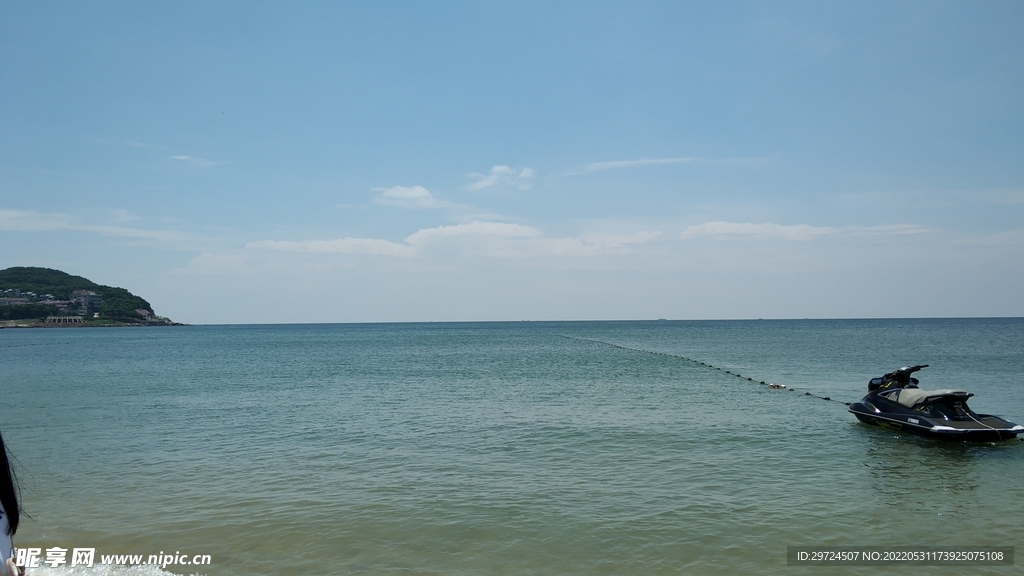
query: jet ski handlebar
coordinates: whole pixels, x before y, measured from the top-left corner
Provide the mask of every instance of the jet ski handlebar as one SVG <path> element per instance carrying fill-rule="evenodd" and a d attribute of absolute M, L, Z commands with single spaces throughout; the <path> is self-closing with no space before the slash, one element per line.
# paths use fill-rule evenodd
<path fill-rule="evenodd" d="M 892 373 L 894 375 L 909 375 L 920 370 L 929 366 L 930 365 L 917 365 L 910 367 L 903 367 L 897 370 Z"/>
<path fill-rule="evenodd" d="M 918 384 L 917 379 L 911 378 L 911 374 L 929 366 L 927 365 L 916 365 L 911 367 L 903 367 L 878 378 L 873 378 L 869 383 L 868 387 L 869 391 L 874 391 L 884 386 L 887 382 L 896 384 L 899 388 Z"/>

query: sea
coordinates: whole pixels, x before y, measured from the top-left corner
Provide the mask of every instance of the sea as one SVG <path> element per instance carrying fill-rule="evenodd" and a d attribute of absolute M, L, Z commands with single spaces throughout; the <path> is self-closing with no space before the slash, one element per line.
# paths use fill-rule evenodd
<path fill-rule="evenodd" d="M 922 388 L 962 388 L 974 393 L 971 408 L 1024 423 L 1024 318 L 912 319 L 248 325 L 0 330 L 0 430 L 15 461 L 25 515 L 14 544 L 52 561 L 28 572 L 44 575 L 597 574 L 1018 574 L 1024 559 L 1024 442 L 966 443 L 936 441 L 861 424 L 846 409 L 866 393 L 868 380 L 905 365 L 930 364 L 919 375 Z M 786 558 L 790 546 L 1015 547 L 1016 566 L 792 566 Z"/>

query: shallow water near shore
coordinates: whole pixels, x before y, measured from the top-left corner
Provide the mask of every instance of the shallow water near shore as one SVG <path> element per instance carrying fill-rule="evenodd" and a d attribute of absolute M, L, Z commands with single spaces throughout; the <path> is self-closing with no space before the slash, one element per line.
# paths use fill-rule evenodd
<path fill-rule="evenodd" d="M 214 326 L 138 329 L 0 330 L 1 389 L 0 428 L 18 463 L 27 518 L 15 538 L 20 547 L 96 548 L 96 554 L 210 554 L 210 566 L 166 566 L 167 572 L 218 575 L 267 574 L 631 574 L 804 573 L 809 569 L 786 566 L 786 545 L 1012 546 L 1024 553 L 1024 441 L 977 444 L 941 443 L 859 424 L 843 404 L 864 396 L 868 379 L 906 364 L 932 364 L 920 374 L 922 388 L 964 388 L 976 394 L 971 408 L 1024 423 L 1024 319 L 938 319 L 926 320 L 706 321 Z M 161 574 L 158 568 L 41 568 L 37 574 Z M 829 573 L 906 573 L 906 568 L 828 568 Z M 1014 566 L 961 569 L 958 573 L 1016 574 Z M 797 391 L 767 389 L 760 381 L 784 383 Z M 932 567 L 914 573 L 948 573 L 948 567 Z M 709 369 L 681 356 L 722 368 Z"/>

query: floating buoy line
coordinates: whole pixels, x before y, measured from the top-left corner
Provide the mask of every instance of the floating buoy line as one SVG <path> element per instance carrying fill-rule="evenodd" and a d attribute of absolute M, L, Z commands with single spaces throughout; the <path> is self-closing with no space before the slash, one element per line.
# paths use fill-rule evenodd
<path fill-rule="evenodd" d="M 848 406 L 852 403 L 832 399 L 828 396 L 823 396 L 804 390 L 799 390 L 783 384 L 759 380 L 717 367 L 705 362 L 677 354 L 653 351 L 639 348 L 635 348 L 601 340 L 563 335 L 559 335 L 565 338 L 575 340 L 594 343 L 629 351 L 646 354 L 678 358 L 708 369 L 722 372 L 753 383 L 777 390 L 786 390 L 794 392 L 803 392 L 803 396 L 808 396 Z"/>

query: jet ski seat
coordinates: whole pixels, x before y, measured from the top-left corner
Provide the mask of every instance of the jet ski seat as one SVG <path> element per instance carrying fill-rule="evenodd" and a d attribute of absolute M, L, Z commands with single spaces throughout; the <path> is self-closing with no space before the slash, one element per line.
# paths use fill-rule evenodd
<path fill-rule="evenodd" d="M 928 391 L 917 388 L 900 388 L 888 393 L 884 394 L 889 400 L 895 401 L 901 405 L 908 408 L 913 408 L 919 405 L 940 399 L 944 397 L 951 396 L 958 400 L 965 401 L 974 394 L 963 390 L 947 389 Z"/>

